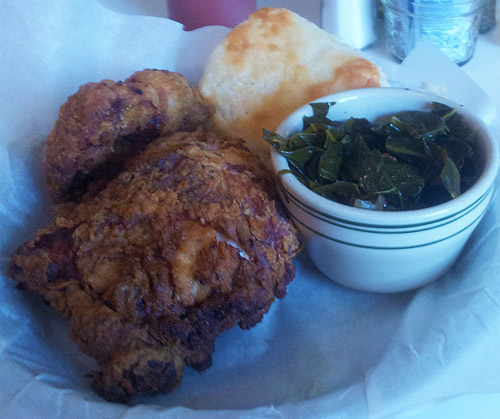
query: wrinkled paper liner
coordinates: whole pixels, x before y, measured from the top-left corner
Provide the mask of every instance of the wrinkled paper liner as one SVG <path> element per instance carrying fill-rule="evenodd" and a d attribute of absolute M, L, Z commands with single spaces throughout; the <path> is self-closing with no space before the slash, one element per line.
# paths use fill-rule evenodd
<path fill-rule="evenodd" d="M 323 417 L 333 413 L 345 417 L 380 417 L 436 404 L 468 393 L 485 394 L 500 391 L 500 363 L 485 361 L 497 359 L 500 342 L 500 291 L 499 194 L 497 188 L 489 211 L 471 238 L 458 262 L 440 279 L 422 289 L 398 294 L 374 294 L 350 290 L 336 284 L 317 271 L 305 251 L 296 258 L 297 273 L 285 298 L 276 302 L 260 324 L 246 332 L 235 327 L 218 338 L 211 368 L 201 372 L 186 367 L 182 385 L 168 395 L 134 399 L 129 406 L 106 402 L 91 390 L 87 373 L 96 367 L 95 362 L 80 352 L 69 338 L 69 324 L 37 296 L 16 289 L 14 281 L 3 276 L 0 282 L 0 417 L 71 418 L 113 417 L 212 418 L 247 417 L 292 418 Z M 51 221 L 50 201 L 45 190 L 41 164 L 42 145 L 57 116 L 58 107 L 85 82 L 106 78 L 123 79 L 142 68 L 164 68 L 182 72 L 192 84 L 199 79 L 209 53 L 229 30 L 221 27 L 209 27 L 186 33 L 179 24 L 160 18 L 116 14 L 96 2 L 20 1 L 7 6 L 9 21 L 1 28 L 7 65 L 2 66 L 4 91 L 0 108 L 0 187 L 1 269 L 4 274 L 11 252 Z M 412 66 L 413 74 L 424 70 Z"/>

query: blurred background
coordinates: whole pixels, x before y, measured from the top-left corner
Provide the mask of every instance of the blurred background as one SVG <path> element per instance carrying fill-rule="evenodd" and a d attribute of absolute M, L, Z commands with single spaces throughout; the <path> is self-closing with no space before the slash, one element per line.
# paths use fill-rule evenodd
<path fill-rule="evenodd" d="M 100 0 L 101 4 L 112 10 L 122 13 L 139 14 L 164 17 L 168 17 L 166 4 L 168 0 Z M 295 12 L 319 25 L 321 22 L 321 0 L 257 0 L 257 7 L 282 7 L 287 8 Z"/>

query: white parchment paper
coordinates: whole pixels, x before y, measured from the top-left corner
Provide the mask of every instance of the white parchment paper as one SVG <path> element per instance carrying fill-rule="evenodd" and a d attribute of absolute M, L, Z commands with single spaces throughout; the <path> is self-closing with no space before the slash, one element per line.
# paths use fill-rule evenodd
<path fill-rule="evenodd" d="M 458 263 L 439 280 L 419 290 L 398 294 L 373 294 L 344 289 L 322 275 L 304 252 L 296 259 L 297 273 L 284 299 L 276 302 L 260 324 L 248 331 L 232 329 L 218 338 L 211 368 L 200 373 L 187 367 L 182 385 L 170 394 L 133 400 L 129 406 L 106 402 L 92 391 L 86 374 L 95 367 L 93 360 L 83 355 L 69 338 L 68 323 L 36 296 L 16 289 L 13 280 L 0 276 L 0 417 L 47 418 L 123 418 L 150 417 L 173 418 L 230 418 L 407 417 L 467 396 L 500 407 L 500 282 L 500 243 L 499 194 L 497 189 L 490 209 L 472 237 Z M 159 68 L 180 71 L 194 84 L 199 79 L 209 53 L 229 30 L 221 27 L 209 27 L 185 34 L 181 25 L 163 18 L 115 13 L 95 0 L 3 0 L 0 18 L 0 75 L 0 272 L 4 273 L 12 251 L 50 222 L 51 212 L 41 169 L 41 149 L 56 118 L 59 106 L 84 83 L 108 78 L 120 80 L 143 68 Z"/>

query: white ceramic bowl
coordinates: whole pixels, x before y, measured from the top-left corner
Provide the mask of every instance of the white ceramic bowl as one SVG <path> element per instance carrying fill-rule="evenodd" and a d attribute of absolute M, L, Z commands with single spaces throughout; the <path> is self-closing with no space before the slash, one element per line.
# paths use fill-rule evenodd
<path fill-rule="evenodd" d="M 436 101 L 458 108 L 459 112 L 479 130 L 479 152 L 484 164 L 482 173 L 476 183 L 458 197 L 445 203 L 428 208 L 408 211 L 386 212 L 355 208 L 331 201 L 311 191 L 290 173 L 278 175 L 279 192 L 282 200 L 299 231 L 305 247 L 313 261 L 321 271 L 336 282 L 355 289 L 379 292 L 398 292 L 418 287 L 436 279 L 449 269 L 459 256 L 467 240 L 482 218 L 490 202 L 499 165 L 499 152 L 496 138 L 488 127 L 476 116 L 461 106 L 446 99 L 427 93 L 395 88 L 369 88 L 349 91 L 326 96 L 314 102 L 337 102 L 330 110 L 328 117 L 333 120 L 345 120 L 351 117 L 364 117 L 371 121 L 405 110 L 430 110 L 430 102 Z M 285 137 L 302 130 L 303 115 L 312 115 L 312 108 L 307 104 L 293 113 L 281 124 L 276 132 Z M 287 160 L 273 149 L 271 158 L 276 172 L 289 168 Z"/>

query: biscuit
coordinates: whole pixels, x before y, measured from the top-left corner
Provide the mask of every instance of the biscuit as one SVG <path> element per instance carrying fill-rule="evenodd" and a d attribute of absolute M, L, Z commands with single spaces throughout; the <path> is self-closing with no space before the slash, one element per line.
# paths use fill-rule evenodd
<path fill-rule="evenodd" d="M 247 20 L 231 30 L 210 56 L 200 83 L 200 89 L 203 96 L 216 107 L 215 126 L 221 134 L 243 138 L 251 151 L 258 154 L 265 164 L 268 160 L 269 147 L 262 138 L 262 129 L 276 130 L 281 122 L 295 109 L 326 94 L 357 88 L 382 86 L 386 78 L 376 65 L 363 57 L 360 51 L 353 49 L 336 36 L 323 30 L 311 22 L 286 9 L 276 8 L 261 8 L 250 16 Z"/>

